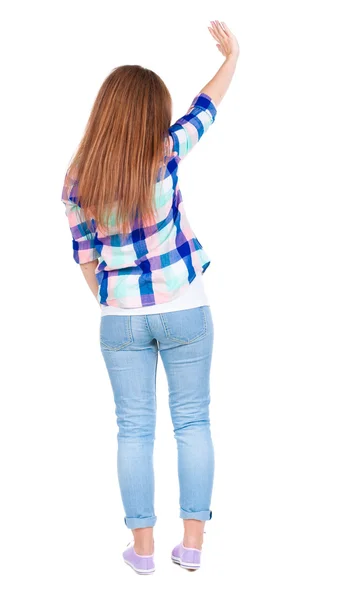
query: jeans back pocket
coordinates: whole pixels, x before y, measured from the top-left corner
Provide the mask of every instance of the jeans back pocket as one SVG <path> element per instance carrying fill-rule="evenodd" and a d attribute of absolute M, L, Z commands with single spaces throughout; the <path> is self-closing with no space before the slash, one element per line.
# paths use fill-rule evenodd
<path fill-rule="evenodd" d="M 205 311 L 203 306 L 199 306 L 194 308 L 162 313 L 160 315 L 166 337 L 171 340 L 184 344 L 188 344 L 206 335 L 207 331 L 207 323 Z"/>
<path fill-rule="evenodd" d="M 102 350 L 105 349 L 115 351 L 124 348 L 133 342 L 133 338 L 131 326 L 131 315 L 105 315 L 101 316 L 100 325 L 100 345 Z"/>

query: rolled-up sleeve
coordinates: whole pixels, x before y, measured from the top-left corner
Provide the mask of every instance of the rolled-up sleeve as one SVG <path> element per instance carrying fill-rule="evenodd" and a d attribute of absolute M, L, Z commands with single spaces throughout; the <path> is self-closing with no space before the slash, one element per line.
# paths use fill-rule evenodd
<path fill-rule="evenodd" d="M 95 260 L 100 256 L 95 247 L 95 232 L 90 230 L 85 220 L 84 212 L 76 196 L 76 181 L 72 179 L 66 174 L 63 188 L 61 198 L 65 206 L 65 211 L 68 221 L 72 238 L 73 256 L 76 263 L 81 264 L 87 263 Z"/>
<path fill-rule="evenodd" d="M 172 144 L 172 151 L 177 153 L 180 159 L 183 159 L 201 138 L 215 120 L 217 112 L 217 108 L 211 97 L 204 93 L 199 93 L 193 100 L 191 105 L 186 114 L 181 117 L 171 125 L 168 131 Z"/>

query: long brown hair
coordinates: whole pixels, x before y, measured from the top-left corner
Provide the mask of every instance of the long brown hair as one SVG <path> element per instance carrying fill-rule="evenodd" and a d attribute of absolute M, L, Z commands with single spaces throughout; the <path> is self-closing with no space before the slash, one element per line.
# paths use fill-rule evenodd
<path fill-rule="evenodd" d="M 115 227 L 115 231 L 123 235 L 127 233 L 137 217 L 139 224 L 144 226 L 155 223 L 154 189 L 159 168 L 164 167 L 163 178 L 169 154 L 167 131 L 171 123 L 172 103 L 170 94 L 165 84 L 159 76 L 151 70 L 138 65 L 124 65 L 113 69 L 101 86 L 92 108 L 83 137 L 70 163 L 67 173 L 78 182 L 78 198 L 87 222 L 91 225 L 91 217 L 100 229 Z"/>

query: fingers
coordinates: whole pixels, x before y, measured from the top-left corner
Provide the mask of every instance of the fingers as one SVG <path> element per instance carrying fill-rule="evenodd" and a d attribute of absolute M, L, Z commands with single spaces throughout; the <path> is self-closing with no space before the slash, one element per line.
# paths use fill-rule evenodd
<path fill-rule="evenodd" d="M 228 34 L 226 35 L 233 36 L 233 34 L 225 22 L 222 22 L 222 24 L 226 33 Z"/>
<path fill-rule="evenodd" d="M 222 22 L 218 21 L 216 21 L 218 28 L 220 32 L 226 34 L 225 28 L 223 26 Z"/>
<path fill-rule="evenodd" d="M 210 29 L 214 37 L 218 40 L 219 33 L 218 28 L 216 21 L 211 21 L 212 29 Z"/>
<path fill-rule="evenodd" d="M 216 29 L 215 31 L 213 27 L 213 29 L 209 27 L 208 28 L 211 34 L 216 41 L 219 41 L 218 35 L 216 31 Z"/>
<path fill-rule="evenodd" d="M 225 37 L 226 37 L 227 33 L 224 28 L 222 23 L 217 20 L 215 21 L 211 21 L 214 31 L 219 38 Z"/>

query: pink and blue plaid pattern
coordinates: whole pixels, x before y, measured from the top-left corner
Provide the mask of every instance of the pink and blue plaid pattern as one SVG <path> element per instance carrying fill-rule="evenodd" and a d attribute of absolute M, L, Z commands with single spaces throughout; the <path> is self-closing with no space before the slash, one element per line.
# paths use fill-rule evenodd
<path fill-rule="evenodd" d="M 203 273 L 210 264 L 209 258 L 192 230 L 186 215 L 178 182 L 178 166 L 180 162 L 200 139 L 214 121 L 218 110 L 208 94 L 199 93 L 194 99 L 187 113 L 176 121 L 168 130 L 171 153 L 176 153 L 169 160 L 163 182 L 160 180 L 161 168 L 156 182 L 154 198 L 157 211 L 157 224 L 143 228 L 136 219 L 129 235 L 122 240 L 120 235 L 109 228 L 110 236 L 105 236 L 96 226 L 93 220 L 89 230 L 77 196 L 77 181 L 66 175 L 62 195 L 72 236 L 73 258 L 79 265 L 99 259 L 95 272 L 99 287 L 98 297 L 101 304 L 125 308 L 133 308 L 163 303 L 173 300 L 186 290 L 197 273 Z"/>

